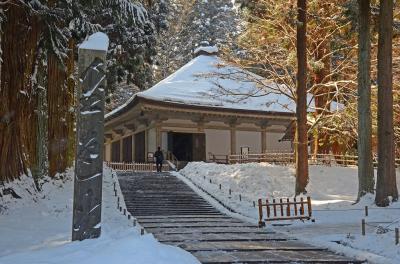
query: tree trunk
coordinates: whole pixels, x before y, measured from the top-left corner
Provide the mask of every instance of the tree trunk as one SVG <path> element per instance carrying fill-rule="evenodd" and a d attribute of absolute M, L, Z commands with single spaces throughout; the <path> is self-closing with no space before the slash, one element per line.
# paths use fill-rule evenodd
<path fill-rule="evenodd" d="M 46 83 L 47 74 L 46 67 L 43 61 L 45 55 L 41 47 L 38 52 L 38 56 L 35 67 L 36 67 L 36 80 L 35 87 L 37 99 L 37 129 L 36 148 L 37 158 L 35 164 L 32 165 L 32 176 L 36 185 L 37 189 L 40 189 L 39 181 L 44 175 L 48 175 L 47 164 L 48 164 L 47 153 L 47 111 L 46 88 Z"/>
<path fill-rule="evenodd" d="M 67 68 L 67 103 L 69 108 L 67 114 L 67 119 L 66 117 L 67 122 L 68 132 L 68 142 L 67 149 L 68 147 L 67 156 L 67 166 L 70 167 L 73 165 L 75 154 L 75 142 L 76 136 L 74 131 L 75 127 L 75 122 L 76 118 L 75 111 L 75 89 L 76 85 L 74 77 L 75 69 L 75 60 L 76 46 L 74 38 L 70 38 L 69 43 L 69 49 L 68 56 L 66 64 Z"/>
<path fill-rule="evenodd" d="M 370 54 L 371 47 L 370 40 L 370 0 L 358 0 L 359 12 L 358 24 L 359 28 L 358 41 L 359 48 L 358 49 L 358 177 L 359 181 L 358 200 L 367 193 L 374 193 L 375 182 L 374 181 L 374 172 L 372 160 L 372 129 L 371 106 L 371 93 L 370 70 L 371 61 Z"/>
<path fill-rule="evenodd" d="M 35 92 L 32 85 L 32 78 L 37 52 L 37 47 L 40 34 L 40 28 L 38 20 L 35 16 L 30 16 L 23 7 L 15 4 L 9 4 L 6 9 L 5 14 L 7 22 L 3 24 L 2 41 L 2 58 L 0 98 L 2 98 L 0 106 L 0 181 L 8 181 L 16 178 L 23 173 L 28 173 L 28 169 L 31 165 L 36 163 L 36 135 L 37 117 L 35 113 L 37 103 Z"/>
<path fill-rule="evenodd" d="M 48 53 L 48 79 L 47 92 L 48 114 L 48 147 L 49 175 L 52 177 L 59 173 L 65 172 L 67 168 L 73 164 L 75 144 L 74 125 L 75 116 L 74 105 L 74 98 L 75 82 L 73 77 L 75 68 L 74 67 L 75 41 L 71 38 L 68 44 L 69 52 L 64 64 L 57 58 L 55 54 Z M 56 2 L 55 0 L 49 0 L 49 6 L 54 6 Z"/>
<path fill-rule="evenodd" d="M 377 184 L 375 201 L 378 206 L 388 206 L 391 196 L 393 200 L 398 200 L 398 192 L 396 183 L 395 164 L 395 147 L 393 121 L 393 87 L 392 64 L 393 10 L 393 1 L 389 0 L 380 0 L 379 28 L 378 47 L 378 161 Z"/>
<path fill-rule="evenodd" d="M 65 172 L 68 167 L 72 165 L 74 154 L 74 135 L 73 131 L 74 127 L 74 113 L 73 109 L 74 103 L 74 93 L 75 83 L 73 78 L 74 66 L 74 50 L 75 44 L 71 38 L 69 45 L 70 50 L 68 54 L 68 58 L 65 62 L 65 68 L 53 53 L 48 55 L 48 86 L 47 91 L 48 113 L 48 148 L 49 170 L 49 175 L 52 177 L 59 173 Z"/>
<path fill-rule="evenodd" d="M 48 150 L 49 170 L 49 174 L 52 178 L 54 176 L 59 172 L 64 172 L 67 166 L 66 164 L 67 142 L 67 126 L 65 116 L 65 107 L 65 97 L 66 83 L 65 85 L 66 75 L 63 67 L 56 56 L 52 54 L 48 54 L 48 80 L 47 91 L 48 113 Z"/>
<path fill-rule="evenodd" d="M 297 195 L 306 192 L 306 187 L 309 181 L 308 170 L 308 148 L 307 125 L 307 61 L 306 38 L 306 0 L 298 0 L 297 4 L 298 10 L 297 35 L 297 57 L 298 61 L 297 84 L 297 94 L 296 115 L 297 119 L 296 134 L 297 135 L 296 140 L 296 186 L 295 191 Z"/>
<path fill-rule="evenodd" d="M 323 68 L 318 70 L 314 75 L 314 82 L 315 88 L 313 91 L 314 96 L 315 114 L 316 118 L 329 114 L 330 106 L 329 100 L 331 99 L 331 88 L 323 85 L 322 84 L 330 80 L 329 75 L 331 71 L 331 58 L 328 54 L 330 53 L 328 39 L 324 39 L 319 43 L 315 44 L 315 60 L 323 62 L 324 66 Z M 315 133 L 314 142 L 314 155 L 321 154 L 329 154 L 330 148 L 329 135 L 326 131 L 316 128 L 317 132 Z"/>

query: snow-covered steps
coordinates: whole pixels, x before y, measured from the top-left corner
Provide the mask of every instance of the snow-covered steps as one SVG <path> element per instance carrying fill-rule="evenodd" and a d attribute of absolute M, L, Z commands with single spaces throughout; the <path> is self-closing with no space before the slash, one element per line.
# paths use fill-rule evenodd
<path fill-rule="evenodd" d="M 330 252 L 324 248 L 320 248 L 305 244 L 284 234 L 275 231 L 271 229 L 260 228 L 256 226 L 228 216 L 220 212 L 183 182 L 176 177 L 166 173 L 124 173 L 118 175 L 125 202 L 129 212 L 137 218 L 140 224 L 148 233 L 152 233 L 160 242 L 180 247 L 190 252 L 203 263 L 347 263 L 362 263 Z"/>

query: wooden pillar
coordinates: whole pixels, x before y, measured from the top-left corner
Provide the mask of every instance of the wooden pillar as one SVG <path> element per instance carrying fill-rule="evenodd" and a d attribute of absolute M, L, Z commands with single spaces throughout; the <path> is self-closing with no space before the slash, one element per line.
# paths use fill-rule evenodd
<path fill-rule="evenodd" d="M 136 161 L 135 150 L 135 134 L 132 134 L 132 162 L 135 162 Z"/>
<path fill-rule="evenodd" d="M 236 127 L 235 125 L 231 125 L 230 128 L 230 145 L 231 155 L 235 155 L 236 153 Z"/>
<path fill-rule="evenodd" d="M 157 124 L 155 128 L 156 130 L 156 148 L 161 147 L 162 147 L 162 140 L 161 125 Z"/>
<path fill-rule="evenodd" d="M 262 128 L 261 133 L 261 153 L 266 153 L 267 151 L 267 144 L 266 133 L 266 129 L 264 128 Z"/>
<path fill-rule="evenodd" d="M 147 159 L 148 151 L 148 131 L 150 131 L 146 128 L 145 132 L 144 130 L 145 138 L 145 161 L 148 162 L 148 157 Z"/>
<path fill-rule="evenodd" d="M 121 137 L 119 141 L 120 147 L 120 162 L 123 162 L 124 161 L 124 157 L 122 156 L 124 156 L 123 149 L 123 138 Z"/>

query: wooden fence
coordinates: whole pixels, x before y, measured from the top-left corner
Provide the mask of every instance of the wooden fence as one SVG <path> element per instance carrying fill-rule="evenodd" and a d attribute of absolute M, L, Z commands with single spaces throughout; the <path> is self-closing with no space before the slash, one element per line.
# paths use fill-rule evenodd
<path fill-rule="evenodd" d="M 229 157 L 230 155 L 211 154 L 209 154 L 209 160 L 215 163 L 222 164 L 228 164 L 229 162 Z"/>
<path fill-rule="evenodd" d="M 278 152 L 274 153 L 252 154 L 242 155 L 229 155 L 228 158 L 228 164 L 242 163 L 259 162 L 265 162 L 279 164 L 288 164 L 293 163 L 295 162 L 294 155 L 293 153 L 279 153 Z"/>
<path fill-rule="evenodd" d="M 106 165 L 115 170 L 120 171 L 124 171 L 145 172 L 154 172 L 158 169 L 156 169 L 156 164 L 154 163 L 135 163 L 115 162 L 106 162 Z M 163 164 L 162 167 L 162 171 L 170 171 L 170 166 L 167 164 Z"/>
<path fill-rule="evenodd" d="M 291 164 L 295 163 L 295 153 L 275 152 L 267 152 L 269 153 L 240 155 L 241 154 L 229 155 L 220 155 L 210 154 L 208 160 L 216 163 L 229 164 L 259 162 L 266 162 L 276 164 Z M 310 153 L 308 159 L 310 165 L 317 165 L 340 166 L 358 166 L 358 156 L 352 155 L 319 154 L 314 155 Z M 373 159 L 373 163 L 376 168 L 378 160 L 375 156 Z M 396 160 L 396 167 L 400 167 L 400 158 Z"/>
<path fill-rule="evenodd" d="M 264 204 L 261 198 L 258 200 L 259 214 L 259 226 L 265 226 L 266 221 L 294 220 L 298 219 L 301 220 L 310 220 L 312 216 L 311 199 L 310 197 L 307 197 L 305 201 L 302 196 L 299 201 L 295 199 L 297 198 L 293 198 L 291 202 L 289 198 L 284 199 L 280 198 L 277 202 L 275 198 L 270 201 L 266 199 Z M 267 209 L 266 210 L 266 215 L 263 214 L 263 208 Z"/>

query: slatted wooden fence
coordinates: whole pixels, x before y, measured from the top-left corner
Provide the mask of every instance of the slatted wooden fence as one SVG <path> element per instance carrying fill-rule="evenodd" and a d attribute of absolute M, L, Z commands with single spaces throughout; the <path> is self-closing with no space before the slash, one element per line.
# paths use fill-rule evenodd
<path fill-rule="evenodd" d="M 158 169 L 156 169 L 156 164 L 154 163 L 135 163 L 115 162 L 106 162 L 107 166 L 108 166 L 113 169 L 119 171 L 124 171 L 145 172 L 154 172 Z M 162 171 L 170 171 L 170 166 L 167 164 L 163 164 L 162 167 Z"/>
<path fill-rule="evenodd" d="M 220 164 L 229 164 L 229 155 L 215 154 L 209 153 L 209 160 L 215 163 Z"/>
<path fill-rule="evenodd" d="M 267 152 L 269 153 L 255 154 L 255 153 L 243 155 L 216 155 L 210 154 L 210 161 L 218 163 L 224 163 L 231 164 L 242 163 L 261 162 L 265 162 L 277 164 L 291 164 L 295 162 L 295 154 L 293 153 Z M 346 155 L 324 154 L 310 154 L 308 158 L 310 165 L 317 165 L 340 166 L 358 166 L 358 156 L 352 155 Z M 378 163 L 378 159 L 374 156 L 373 163 L 376 168 Z M 397 167 L 400 167 L 400 159 L 396 159 L 395 162 Z"/>
<path fill-rule="evenodd" d="M 277 202 L 277 199 L 272 199 L 272 201 L 266 199 L 264 204 L 262 199 L 258 199 L 259 219 L 259 227 L 265 226 L 265 222 L 271 221 L 292 220 L 310 220 L 312 216 L 311 198 L 307 197 L 305 200 L 302 196 L 300 199 L 293 198 L 291 202 L 289 198 L 284 199 L 280 198 Z M 267 212 L 264 215 L 264 209 Z"/>
<path fill-rule="evenodd" d="M 294 157 L 294 153 L 284 153 L 275 152 L 271 153 L 254 154 L 238 155 L 228 155 L 228 164 L 243 163 L 260 162 L 264 162 L 280 164 L 286 164 L 293 163 L 295 162 Z"/>

